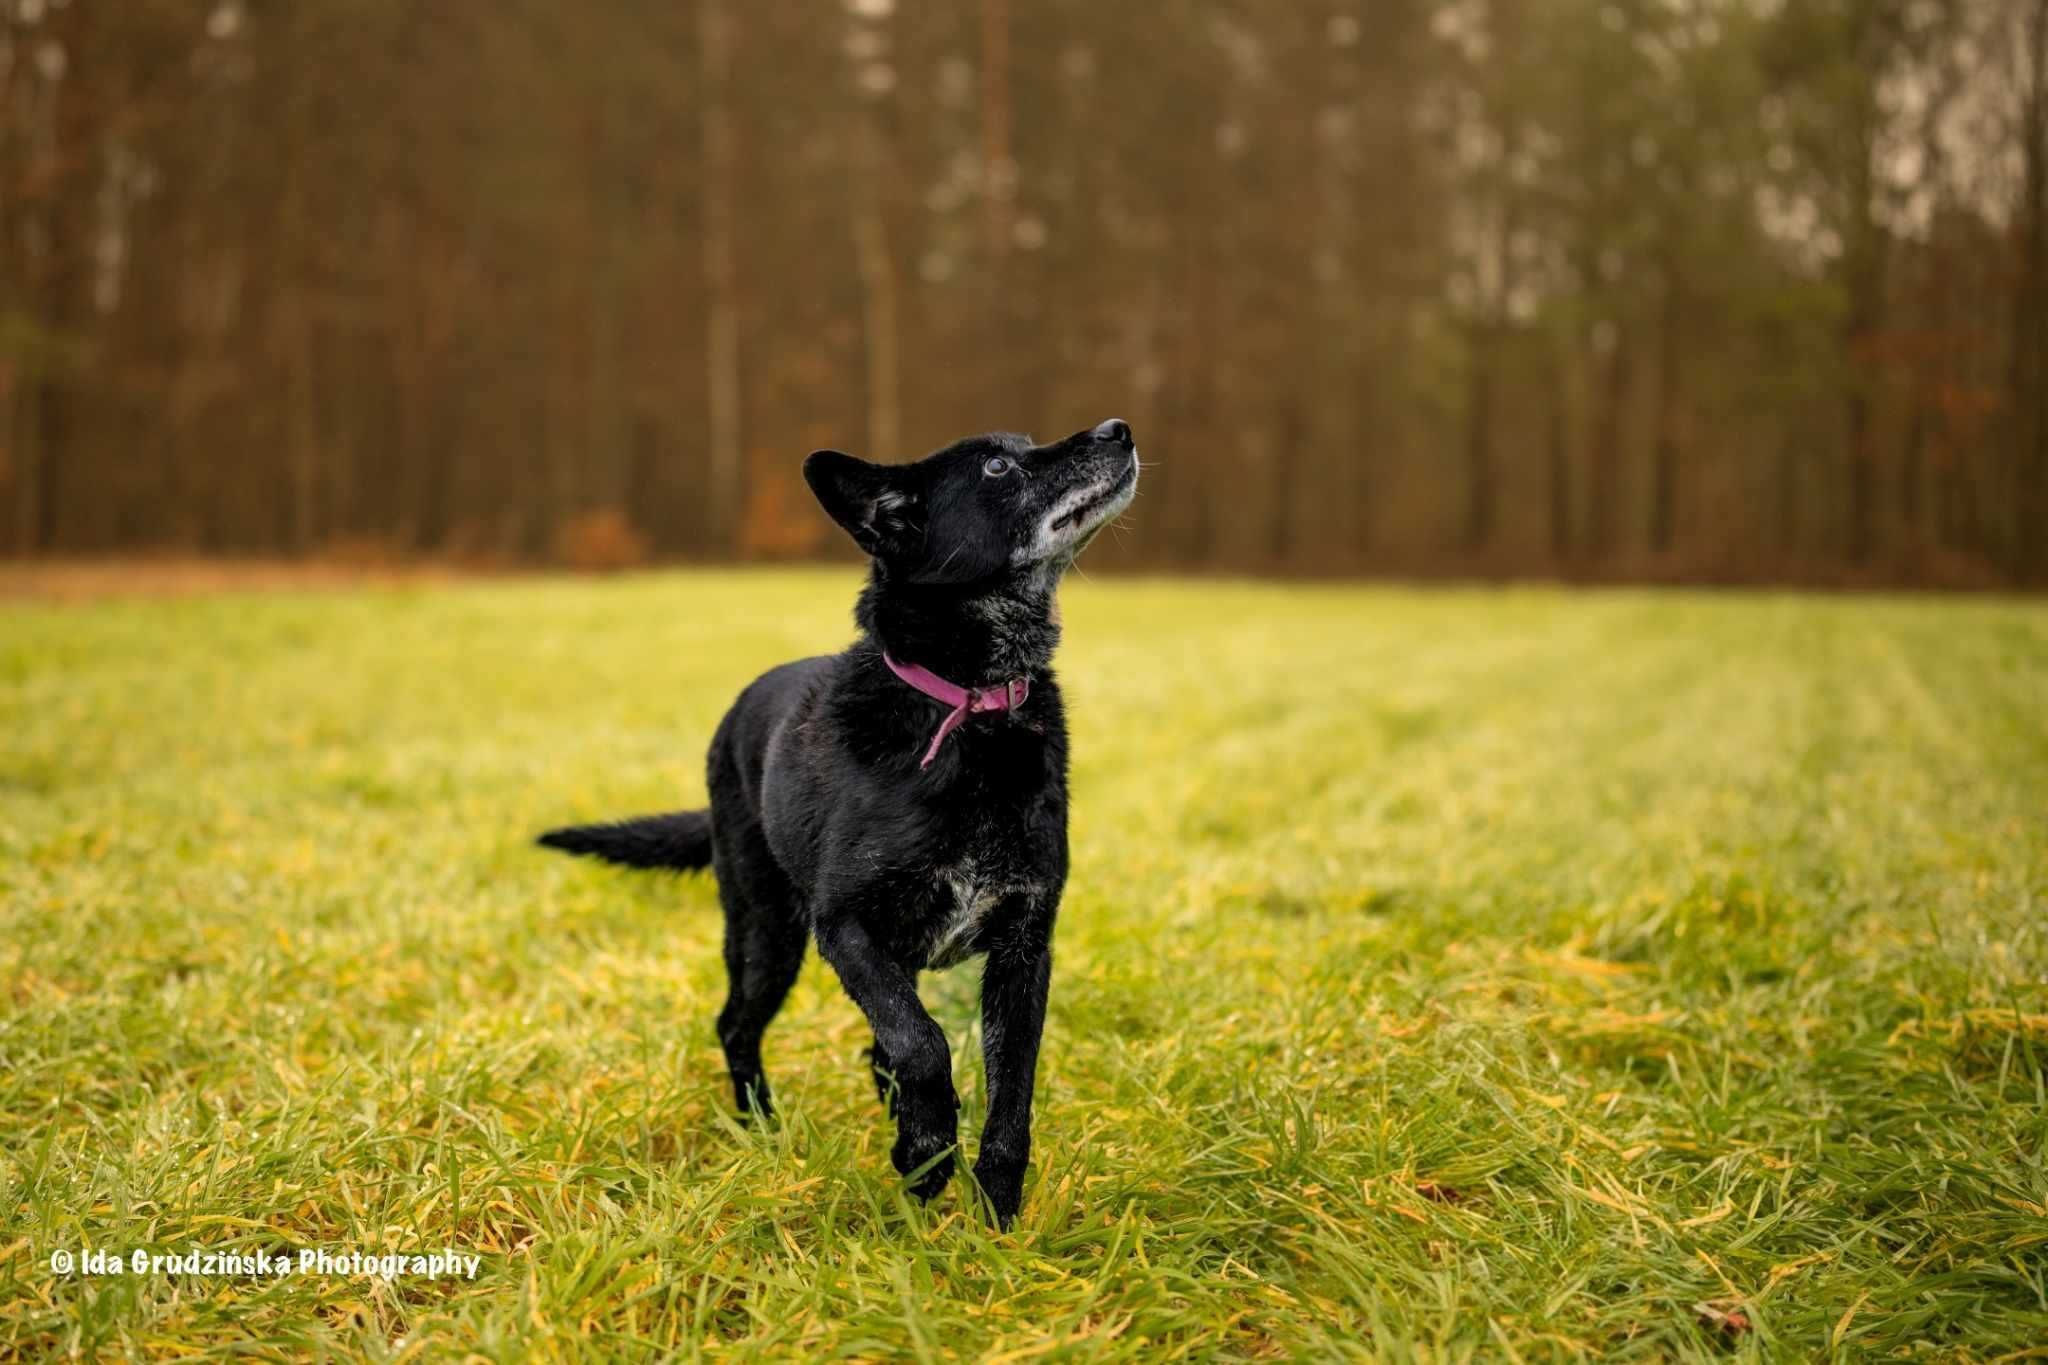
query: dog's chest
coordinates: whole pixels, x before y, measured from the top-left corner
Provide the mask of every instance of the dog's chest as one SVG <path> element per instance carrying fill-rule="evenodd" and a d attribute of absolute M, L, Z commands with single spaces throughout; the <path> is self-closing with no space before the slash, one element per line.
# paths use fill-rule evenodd
<path fill-rule="evenodd" d="M 1044 884 L 1020 877 L 1017 869 L 1005 867 L 1001 858 L 965 856 L 936 870 L 932 886 L 936 912 L 925 963 L 926 969 L 946 969 L 985 949 L 984 931 L 992 927 L 992 916 L 1011 896 L 1034 897 L 1042 892 Z"/>

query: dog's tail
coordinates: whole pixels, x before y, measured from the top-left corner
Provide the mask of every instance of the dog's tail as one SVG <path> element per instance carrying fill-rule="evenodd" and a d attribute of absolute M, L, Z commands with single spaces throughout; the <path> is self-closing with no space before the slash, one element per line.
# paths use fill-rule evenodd
<path fill-rule="evenodd" d="M 555 829 L 539 835 L 537 842 L 542 846 L 630 867 L 648 869 L 689 870 L 705 868 L 711 862 L 711 830 L 709 810 L 694 810 L 639 817 L 610 823 Z"/>

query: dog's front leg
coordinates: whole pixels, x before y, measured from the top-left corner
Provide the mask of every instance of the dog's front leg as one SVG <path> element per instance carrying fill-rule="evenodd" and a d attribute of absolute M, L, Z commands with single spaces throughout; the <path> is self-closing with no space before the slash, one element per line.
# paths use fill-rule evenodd
<path fill-rule="evenodd" d="M 929 1199 L 947 1184 L 954 1166 L 958 1102 L 952 1081 L 950 1051 L 943 1029 L 930 1017 L 917 993 L 915 975 L 885 956 L 853 916 L 843 913 L 820 921 L 816 931 L 821 954 L 834 968 L 851 998 L 862 1010 L 873 1028 L 878 1049 L 887 1059 L 896 1080 L 898 1136 L 891 1155 L 897 1170 L 906 1175 L 939 1158 L 910 1188 L 920 1199 Z"/>
<path fill-rule="evenodd" d="M 1030 1125 L 1036 1066 L 1045 1015 L 1051 962 L 1050 945 L 1043 933 L 1026 930 L 990 949 L 984 968 L 981 1004 L 984 1063 L 988 1096 L 988 1113 L 974 1168 L 975 1176 L 1000 1226 L 1007 1228 L 1020 1208 L 1023 1179 L 1030 1155 Z"/>

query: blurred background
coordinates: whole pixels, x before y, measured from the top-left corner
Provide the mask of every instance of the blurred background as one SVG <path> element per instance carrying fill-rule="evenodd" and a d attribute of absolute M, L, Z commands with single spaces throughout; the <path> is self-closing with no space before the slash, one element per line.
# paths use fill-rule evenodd
<path fill-rule="evenodd" d="M 585 563 L 826 557 L 843 552 L 796 473 L 813 446 L 896 460 L 989 427 L 1055 435 L 1123 415 L 1155 468 L 1122 536 L 1090 561 L 1153 569 L 2000 586 L 2048 581 L 2048 0 L 1031 0 L 580 0 L 0 0 L 0 551 L 22 557 L 158 553 Z"/>

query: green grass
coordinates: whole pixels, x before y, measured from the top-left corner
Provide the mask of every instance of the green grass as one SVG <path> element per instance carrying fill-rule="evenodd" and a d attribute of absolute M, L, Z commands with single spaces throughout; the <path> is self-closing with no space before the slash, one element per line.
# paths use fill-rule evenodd
<path fill-rule="evenodd" d="M 854 579 L 845 572 L 678 575 L 0 610 L 0 1357 L 273 1353 L 381 1358 L 698 1354 L 965 1358 L 1355 1356 L 1423 1359 L 1997 1357 L 2048 1341 L 2048 610 L 2037 604 L 1623 593 L 1402 591 L 1147 582 L 1070 584 L 1062 665 L 1075 733 L 1074 870 L 1062 916 L 1026 1210 L 1009 1236 L 982 1227 L 958 1182 L 928 1208 L 905 1201 L 859 1052 L 866 1029 L 815 957 L 767 1042 L 785 1122 L 764 1132 L 735 1125 L 710 1023 L 724 991 L 712 883 L 619 873 L 529 849 L 546 823 L 698 803 L 703 744 L 732 694 L 765 665 L 844 643 Z M 53 1276 L 54 1249 L 479 1251 L 476 1281 Z M 970 1154 L 982 1103 L 970 968 L 926 982 L 954 1042 Z"/>

